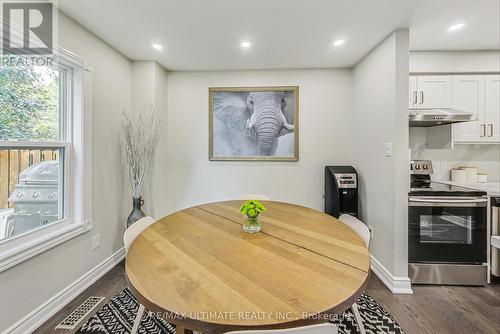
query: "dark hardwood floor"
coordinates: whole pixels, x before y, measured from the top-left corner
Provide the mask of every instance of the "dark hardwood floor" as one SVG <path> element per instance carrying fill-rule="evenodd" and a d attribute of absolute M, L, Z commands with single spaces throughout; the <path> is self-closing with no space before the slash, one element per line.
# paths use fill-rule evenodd
<path fill-rule="evenodd" d="M 96 309 L 97 311 L 103 305 L 125 288 L 127 287 L 124 269 L 124 261 L 123 261 L 111 270 L 62 309 L 33 333 L 40 334 L 56 333 L 61 334 L 70 334 L 76 330 L 71 331 L 67 330 L 57 330 L 53 329 L 67 316 L 90 296 L 101 296 L 106 298 Z M 89 318 L 94 314 L 90 314 L 87 318 Z"/>
<path fill-rule="evenodd" d="M 415 334 L 434 333 L 438 334 L 477 333 L 500 333 L 500 285 L 496 284 L 485 287 L 477 287 L 417 285 L 412 286 L 414 295 L 394 295 L 384 286 L 376 276 L 372 274 L 372 278 L 368 287 L 368 293 L 394 317 L 407 334 Z"/>
<path fill-rule="evenodd" d="M 500 332 L 500 283 L 486 287 L 429 286 L 413 286 L 414 295 L 392 295 L 376 276 L 372 274 L 368 288 L 368 293 L 391 314 L 401 326 L 407 334 L 452 334 L 465 333 L 469 334 L 486 333 L 492 334 Z M 90 296 L 106 296 L 104 303 L 126 287 L 123 261 L 104 276 L 39 328 L 35 333 L 72 333 L 68 331 L 55 331 L 54 327 L 72 311 Z"/>

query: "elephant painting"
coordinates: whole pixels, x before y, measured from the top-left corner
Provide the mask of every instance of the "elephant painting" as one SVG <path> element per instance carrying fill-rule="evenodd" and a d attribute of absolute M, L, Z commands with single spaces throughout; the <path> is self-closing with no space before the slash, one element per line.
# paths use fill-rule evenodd
<path fill-rule="evenodd" d="M 298 131 L 297 123 L 298 107 L 298 87 L 269 87 L 264 88 L 210 88 L 210 127 L 211 131 L 210 146 L 210 160 L 285 160 L 298 161 L 297 139 Z"/>

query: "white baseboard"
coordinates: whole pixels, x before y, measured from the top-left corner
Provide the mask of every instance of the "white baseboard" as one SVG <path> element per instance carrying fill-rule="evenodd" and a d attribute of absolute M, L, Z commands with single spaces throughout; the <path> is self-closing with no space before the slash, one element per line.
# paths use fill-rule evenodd
<path fill-rule="evenodd" d="M 70 302 L 125 258 L 125 249 L 121 248 L 89 271 L 31 312 L 4 331 L 3 334 L 22 334 L 31 333 L 39 327 Z"/>
<path fill-rule="evenodd" d="M 413 294 L 411 287 L 411 280 L 407 277 L 396 277 L 391 274 L 378 260 L 371 255 L 371 269 L 375 274 L 390 291 L 395 294 Z"/>

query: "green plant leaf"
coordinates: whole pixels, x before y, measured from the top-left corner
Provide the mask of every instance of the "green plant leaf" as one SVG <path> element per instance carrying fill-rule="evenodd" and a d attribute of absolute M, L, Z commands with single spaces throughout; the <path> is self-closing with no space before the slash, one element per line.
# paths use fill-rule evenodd
<path fill-rule="evenodd" d="M 240 209 L 240 213 L 249 217 L 255 217 L 266 210 L 266 209 L 263 204 L 256 200 L 247 200 L 241 205 Z"/>

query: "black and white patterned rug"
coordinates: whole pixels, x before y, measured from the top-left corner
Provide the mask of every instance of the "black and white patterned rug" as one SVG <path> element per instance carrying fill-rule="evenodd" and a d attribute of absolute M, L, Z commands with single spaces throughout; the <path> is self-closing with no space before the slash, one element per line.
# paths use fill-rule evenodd
<path fill-rule="evenodd" d="M 131 293 L 129 289 L 125 289 L 106 304 L 76 332 L 82 334 L 125 334 L 129 333 L 132 327 L 139 305 L 137 301 Z M 366 334 L 381 334 L 385 333 L 396 334 L 404 334 L 404 332 L 391 316 L 371 297 L 367 293 L 363 293 L 357 302 L 365 328 Z M 175 334 L 175 325 L 169 323 L 148 312 L 144 312 L 139 329 L 139 334 Z M 354 316 L 350 310 L 346 310 L 335 323 L 338 325 L 338 332 L 344 334 L 354 334 L 359 333 Z"/>

